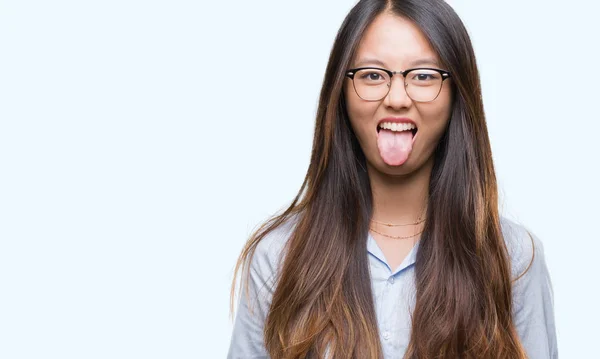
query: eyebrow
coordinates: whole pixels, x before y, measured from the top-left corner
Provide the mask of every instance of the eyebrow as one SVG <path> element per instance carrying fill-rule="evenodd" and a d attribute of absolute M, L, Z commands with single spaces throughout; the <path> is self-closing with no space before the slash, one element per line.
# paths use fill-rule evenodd
<path fill-rule="evenodd" d="M 440 67 L 441 66 L 437 60 L 433 58 L 429 57 L 427 58 L 421 58 L 408 63 L 408 67 L 413 67 L 427 64 L 434 65 Z M 373 64 L 385 67 L 387 66 L 381 61 L 377 59 L 373 58 L 364 58 L 357 62 L 355 67 L 360 67 L 369 64 Z"/>

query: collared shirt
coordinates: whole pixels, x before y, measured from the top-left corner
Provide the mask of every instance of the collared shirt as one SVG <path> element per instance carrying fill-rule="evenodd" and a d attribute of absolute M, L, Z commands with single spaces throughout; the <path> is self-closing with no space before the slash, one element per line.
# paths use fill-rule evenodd
<path fill-rule="evenodd" d="M 522 226 L 506 218 L 501 216 L 501 227 L 511 260 L 512 278 L 519 277 L 531 263 L 531 267 L 523 276 L 513 283 L 513 319 L 520 339 L 530 359 L 557 359 L 558 355 L 554 315 L 553 289 L 545 259 L 543 245 L 540 239 Z M 398 268 L 392 271 L 375 239 L 369 234 L 367 240 L 367 246 L 372 287 L 380 339 L 385 359 L 401 359 L 405 353 L 411 335 L 411 326 L 410 317 L 416 300 L 414 265 L 420 241 L 416 243 Z M 282 251 L 292 226 L 287 222 L 266 236 L 258 245 L 250 265 L 250 276 L 248 286 L 250 299 L 246 300 L 245 285 L 240 293 L 228 355 L 228 359 L 269 359 L 263 341 L 264 322 L 269 309 L 274 288 L 276 275 L 282 259 Z"/>

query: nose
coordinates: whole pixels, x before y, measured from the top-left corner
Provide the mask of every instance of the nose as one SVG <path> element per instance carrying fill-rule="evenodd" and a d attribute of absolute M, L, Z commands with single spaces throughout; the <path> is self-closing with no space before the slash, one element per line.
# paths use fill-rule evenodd
<path fill-rule="evenodd" d="M 397 75 L 392 77 L 389 85 L 390 89 L 387 95 L 384 99 L 384 105 L 394 108 L 398 108 L 407 107 L 411 105 L 412 99 L 408 96 L 405 85 L 405 78 L 401 75 Z"/>

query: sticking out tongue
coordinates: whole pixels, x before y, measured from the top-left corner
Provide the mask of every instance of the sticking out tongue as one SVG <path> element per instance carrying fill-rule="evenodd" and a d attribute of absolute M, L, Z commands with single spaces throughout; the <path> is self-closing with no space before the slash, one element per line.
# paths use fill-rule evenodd
<path fill-rule="evenodd" d="M 378 133 L 377 141 L 380 154 L 386 164 L 395 166 L 403 164 L 407 159 L 412 149 L 413 133 L 409 130 L 397 132 L 385 129 L 381 129 Z"/>

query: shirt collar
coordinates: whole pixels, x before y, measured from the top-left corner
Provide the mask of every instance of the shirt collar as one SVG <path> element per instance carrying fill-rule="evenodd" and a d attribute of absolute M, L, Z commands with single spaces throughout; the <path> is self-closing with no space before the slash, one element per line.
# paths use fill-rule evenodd
<path fill-rule="evenodd" d="M 392 271 L 386 260 L 384 255 L 382 251 L 372 236 L 370 232 L 368 232 L 367 245 L 367 251 L 376 258 L 387 266 L 390 271 Z M 401 271 L 410 266 L 414 265 L 420 242 L 419 239 L 403 261 L 401 265 L 397 268 L 393 274 L 395 274 Z"/>

